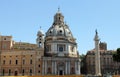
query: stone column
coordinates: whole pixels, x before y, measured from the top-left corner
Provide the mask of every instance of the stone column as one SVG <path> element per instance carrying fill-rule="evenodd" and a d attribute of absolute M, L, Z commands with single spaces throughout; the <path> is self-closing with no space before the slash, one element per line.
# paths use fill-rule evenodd
<path fill-rule="evenodd" d="M 77 74 L 77 64 L 75 60 L 75 74 Z"/>
<path fill-rule="evenodd" d="M 56 76 L 57 69 L 56 64 L 56 60 L 55 63 L 55 68 L 54 66 L 55 70 L 55 74 Z"/>
<path fill-rule="evenodd" d="M 45 62 L 45 76 L 47 73 L 47 59 Z"/>
<path fill-rule="evenodd" d="M 98 36 L 97 30 L 96 29 L 96 34 L 94 39 L 95 43 L 95 68 L 96 76 L 101 76 L 101 71 L 100 62 L 100 58 L 99 45 L 99 40 L 100 40 Z"/>
<path fill-rule="evenodd" d="M 67 60 L 66 62 L 66 76 L 68 74 L 67 71 L 68 67 L 67 69 L 68 65 Z"/>
<path fill-rule="evenodd" d="M 44 75 L 44 69 L 45 71 L 44 67 L 44 63 L 45 64 L 43 59 L 43 61 L 42 65 L 43 63 L 42 68 L 42 75 Z"/>
<path fill-rule="evenodd" d="M 77 75 L 80 75 L 80 61 L 78 59 L 77 64 L 78 68 L 77 69 Z"/>
<path fill-rule="evenodd" d="M 70 61 L 68 61 L 68 74 L 70 74 L 70 69 L 71 71 L 70 66 Z"/>
<path fill-rule="evenodd" d="M 52 59 L 52 74 L 54 74 L 54 61 Z"/>

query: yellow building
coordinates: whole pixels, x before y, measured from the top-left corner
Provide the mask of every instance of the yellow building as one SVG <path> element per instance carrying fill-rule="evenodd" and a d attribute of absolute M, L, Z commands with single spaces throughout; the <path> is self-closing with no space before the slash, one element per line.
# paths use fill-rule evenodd
<path fill-rule="evenodd" d="M 43 54 L 44 49 L 43 48 L 39 48 L 38 49 L 37 44 L 33 44 L 21 42 L 15 42 L 12 40 L 12 36 L 0 36 L 0 74 L 3 75 L 41 75 L 42 68 L 41 61 L 42 63 L 41 57 Z"/>

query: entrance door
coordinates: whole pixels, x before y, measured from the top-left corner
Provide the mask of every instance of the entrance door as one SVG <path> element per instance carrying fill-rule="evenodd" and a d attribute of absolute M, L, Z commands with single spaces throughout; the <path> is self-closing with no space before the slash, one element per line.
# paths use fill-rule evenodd
<path fill-rule="evenodd" d="M 15 70 L 15 76 L 19 75 L 18 74 L 17 70 L 16 72 Z"/>
<path fill-rule="evenodd" d="M 63 70 L 60 70 L 59 73 L 59 75 L 63 75 Z"/>

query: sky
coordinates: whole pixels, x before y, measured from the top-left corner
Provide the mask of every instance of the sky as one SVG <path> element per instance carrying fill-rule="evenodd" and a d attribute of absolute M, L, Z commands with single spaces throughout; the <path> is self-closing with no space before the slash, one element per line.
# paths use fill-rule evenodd
<path fill-rule="evenodd" d="M 64 20 L 67 24 L 72 32 L 73 35 L 76 39 L 77 45 L 78 43 L 78 48 L 79 54 L 86 54 L 88 50 L 90 50 L 94 48 L 94 42 L 95 30 L 97 29 L 99 37 L 101 42 L 106 42 L 107 44 L 108 50 L 115 50 L 120 47 L 120 0 L 0 0 L 0 31 L 1 35 L 11 35 L 13 36 L 13 40 L 19 42 L 19 41 L 32 43 L 36 43 L 36 39 L 37 37 L 36 35 L 41 25 L 41 29 L 46 33 L 50 26 L 52 26 L 53 21 L 53 17 L 56 13 L 58 11 L 58 7 L 60 7 L 60 11 L 64 16 Z"/>

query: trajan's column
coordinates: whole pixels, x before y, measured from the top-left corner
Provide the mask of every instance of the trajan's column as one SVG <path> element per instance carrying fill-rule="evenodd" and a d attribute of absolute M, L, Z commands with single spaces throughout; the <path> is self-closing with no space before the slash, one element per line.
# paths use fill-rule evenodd
<path fill-rule="evenodd" d="M 99 40 L 97 29 L 96 31 L 95 38 L 94 37 L 95 45 L 95 72 L 96 76 L 101 76 L 101 72 L 100 61 L 100 57 L 99 46 L 99 42 L 100 38 Z"/>

